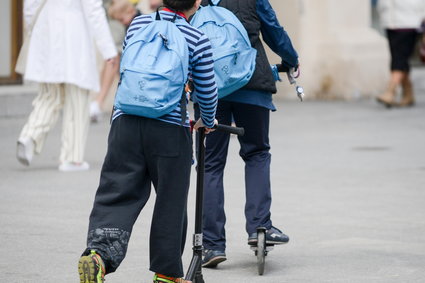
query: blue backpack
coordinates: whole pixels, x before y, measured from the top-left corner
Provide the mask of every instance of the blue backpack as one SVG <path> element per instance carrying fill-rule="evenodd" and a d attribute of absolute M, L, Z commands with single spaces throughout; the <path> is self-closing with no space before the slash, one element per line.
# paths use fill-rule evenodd
<path fill-rule="evenodd" d="M 172 21 L 161 20 L 159 11 L 151 15 L 153 22 L 137 30 L 134 34 L 128 41 L 122 55 L 120 66 L 120 82 L 116 94 L 114 106 L 125 113 L 140 116 L 151 118 L 156 118 L 169 113 L 176 108 L 179 102 L 182 101 L 182 124 L 186 117 L 186 96 L 184 90 L 184 86 L 188 78 L 189 52 L 188 46 L 185 38 L 174 22 L 176 21 L 177 14 Z"/>
<path fill-rule="evenodd" d="M 246 30 L 242 24 L 234 14 L 229 10 L 222 7 L 218 7 L 219 1 L 214 5 L 213 1 L 209 0 L 209 5 L 200 8 L 192 18 L 191 23 L 194 27 L 204 32 L 211 42 L 213 51 L 214 67 L 218 89 L 218 94 L 219 98 L 226 96 L 246 85 L 250 80 L 255 70 L 256 57 L 257 51 L 252 47 Z"/>

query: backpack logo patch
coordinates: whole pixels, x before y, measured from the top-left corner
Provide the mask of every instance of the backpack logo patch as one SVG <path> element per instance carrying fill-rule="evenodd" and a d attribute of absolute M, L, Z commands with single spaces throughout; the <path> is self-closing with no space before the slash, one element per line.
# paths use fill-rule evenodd
<path fill-rule="evenodd" d="M 148 101 L 148 100 L 145 96 L 141 95 L 136 95 L 133 97 L 136 102 L 140 102 L 140 103 Z"/>
<path fill-rule="evenodd" d="M 138 82 L 138 83 L 140 91 L 143 91 L 146 85 L 146 81 L 142 81 L 144 80 Z"/>
<path fill-rule="evenodd" d="M 230 66 L 226 65 L 222 67 L 222 70 L 224 74 L 229 75 L 229 67 Z"/>

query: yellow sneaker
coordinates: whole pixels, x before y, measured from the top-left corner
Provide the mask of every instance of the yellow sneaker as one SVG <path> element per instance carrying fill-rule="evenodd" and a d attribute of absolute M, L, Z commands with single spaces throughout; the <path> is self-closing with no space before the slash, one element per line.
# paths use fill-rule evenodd
<path fill-rule="evenodd" d="M 78 269 L 80 277 L 80 283 L 102 283 L 106 280 L 104 279 L 105 273 L 105 266 L 100 256 L 93 250 L 92 250 L 89 255 L 81 257 L 78 264 Z"/>

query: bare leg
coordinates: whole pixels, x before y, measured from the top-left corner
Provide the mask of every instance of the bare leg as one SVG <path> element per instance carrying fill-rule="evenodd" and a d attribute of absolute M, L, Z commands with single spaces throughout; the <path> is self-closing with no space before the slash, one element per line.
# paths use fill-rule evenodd
<path fill-rule="evenodd" d="M 395 99 L 397 87 L 401 85 L 404 80 L 406 76 L 406 72 L 397 70 L 393 70 L 391 73 L 390 81 L 388 85 L 387 90 L 381 95 L 377 97 L 377 101 L 383 104 L 388 107 L 392 107 L 396 104 Z"/>
<path fill-rule="evenodd" d="M 119 68 L 119 55 L 113 58 L 106 61 L 102 70 L 101 75 L 101 87 L 100 91 L 93 102 L 90 105 L 90 117 L 93 122 L 100 120 L 101 110 L 111 86 L 114 80 L 115 76 L 118 72 Z"/>
<path fill-rule="evenodd" d="M 118 61 L 119 61 L 119 57 L 118 56 L 114 58 L 114 59 L 106 61 L 101 74 L 101 87 L 100 91 L 95 100 L 100 104 L 98 105 L 102 107 L 102 106 L 112 84 L 116 74 L 118 73 L 119 66 Z"/>
<path fill-rule="evenodd" d="M 413 106 L 415 102 L 413 90 L 413 85 L 408 72 L 406 74 L 402 82 L 403 91 L 403 95 L 401 100 L 399 104 L 399 106 L 403 107 L 408 106 Z"/>

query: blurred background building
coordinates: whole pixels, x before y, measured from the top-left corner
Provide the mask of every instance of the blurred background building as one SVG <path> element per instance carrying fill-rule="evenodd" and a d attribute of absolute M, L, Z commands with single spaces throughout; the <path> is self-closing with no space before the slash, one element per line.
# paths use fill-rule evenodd
<path fill-rule="evenodd" d="M 300 80 L 306 91 L 307 96 L 319 98 L 334 98 L 355 99 L 366 96 L 373 96 L 382 92 L 388 79 L 389 53 L 386 39 L 373 26 L 377 27 L 377 14 L 372 12 L 374 5 L 376 1 L 365 0 L 270 0 L 281 21 L 292 38 L 300 56 L 302 76 Z M 288 84 L 279 84 L 282 91 L 290 94 Z"/>
<path fill-rule="evenodd" d="M 270 0 L 279 18 L 292 38 L 300 56 L 302 75 L 299 82 L 305 89 L 308 96 L 318 98 L 331 98 L 356 99 L 360 97 L 374 96 L 383 90 L 388 77 L 389 55 L 387 41 L 378 29 L 377 16 L 373 11 L 373 0 Z M 22 24 L 22 16 L 23 0 L 1 0 L 0 5 L 0 36 L 1 40 L 0 49 L 0 84 L 22 84 L 20 77 L 14 71 L 14 66 L 23 37 Z M 295 97 L 293 88 L 282 82 L 279 86 L 281 95 L 287 97 Z M 278 63 L 278 57 L 270 54 L 271 63 Z"/>

